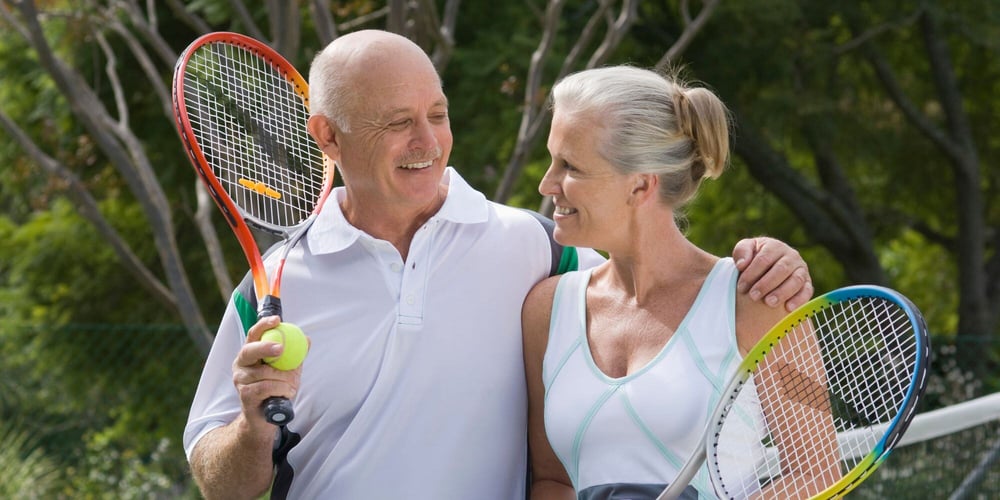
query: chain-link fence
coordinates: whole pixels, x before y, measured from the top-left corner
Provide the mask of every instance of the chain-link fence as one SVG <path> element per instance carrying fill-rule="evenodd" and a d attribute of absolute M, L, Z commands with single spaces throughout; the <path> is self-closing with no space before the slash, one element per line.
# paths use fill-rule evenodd
<path fill-rule="evenodd" d="M 987 500 L 1000 498 L 1000 461 L 998 455 L 1000 448 L 1000 415 L 990 423 L 976 426 L 943 436 L 902 447 L 894 451 L 872 477 L 858 487 L 850 497 L 870 499 L 971 499 Z"/>
<path fill-rule="evenodd" d="M 58 327 L 24 326 L 0 329 L 0 353 L 5 361 L 0 369 L 0 422 L 5 430 L 0 433 L 6 443 L 0 452 L 0 498 L 197 498 L 180 442 L 183 427 L 204 359 L 180 325 L 70 325 Z"/>

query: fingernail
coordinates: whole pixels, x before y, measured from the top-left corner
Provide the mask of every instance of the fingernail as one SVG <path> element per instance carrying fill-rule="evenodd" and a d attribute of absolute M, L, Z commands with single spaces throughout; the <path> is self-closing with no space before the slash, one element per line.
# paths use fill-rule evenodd
<path fill-rule="evenodd" d="M 284 345 L 279 343 L 276 343 L 271 346 L 270 347 L 270 351 L 272 355 L 279 355 L 283 352 Z"/>
<path fill-rule="evenodd" d="M 767 297 L 766 301 L 768 305 L 773 306 L 777 305 L 778 300 L 777 297 L 772 296 L 768 296 L 770 297 Z"/>
<path fill-rule="evenodd" d="M 759 299 L 761 295 L 761 293 L 757 290 L 751 290 L 750 294 L 750 298 L 755 301 Z"/>

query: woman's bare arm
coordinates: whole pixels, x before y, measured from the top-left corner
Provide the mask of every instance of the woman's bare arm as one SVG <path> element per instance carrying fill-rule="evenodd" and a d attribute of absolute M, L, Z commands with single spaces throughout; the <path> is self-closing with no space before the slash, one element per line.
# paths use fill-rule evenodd
<path fill-rule="evenodd" d="M 528 409 L 528 430 L 529 450 L 532 473 L 531 500 L 544 500 L 575 499 L 576 496 L 570 480 L 563 466 L 549 444 L 544 425 L 544 399 L 545 391 L 542 376 L 542 363 L 547 344 L 552 303 L 558 277 L 546 279 L 534 287 L 525 300 L 522 310 L 522 325 L 524 348 L 524 361 L 529 400 Z"/>

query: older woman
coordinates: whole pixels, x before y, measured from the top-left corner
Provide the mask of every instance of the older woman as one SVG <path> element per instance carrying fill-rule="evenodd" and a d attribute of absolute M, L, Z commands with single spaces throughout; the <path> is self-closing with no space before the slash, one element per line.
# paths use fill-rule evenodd
<path fill-rule="evenodd" d="M 534 498 L 655 498 L 672 479 L 697 445 L 709 411 L 719 399 L 719 392 L 747 351 L 785 312 L 753 300 L 737 290 L 738 271 L 732 259 L 717 257 L 688 241 L 676 223 L 678 212 L 693 198 L 703 178 L 717 178 L 726 166 L 729 146 L 727 109 L 709 89 L 693 87 L 648 70 L 621 66 L 584 71 L 565 78 L 553 90 L 554 115 L 547 147 L 553 160 L 538 189 L 554 200 L 555 239 L 562 244 L 606 250 L 610 260 L 595 268 L 546 279 L 529 292 L 523 310 L 524 353 L 529 391 L 529 438 Z M 700 473 L 685 493 L 687 497 L 713 495 L 706 476 Z"/>

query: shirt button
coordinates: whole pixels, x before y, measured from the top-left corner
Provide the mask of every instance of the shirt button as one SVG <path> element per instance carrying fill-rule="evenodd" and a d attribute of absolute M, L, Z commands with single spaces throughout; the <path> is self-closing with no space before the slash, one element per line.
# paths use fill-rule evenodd
<path fill-rule="evenodd" d="M 394 272 L 400 272 L 402 268 L 402 265 L 396 262 L 395 262 L 390 265 L 390 269 Z"/>
<path fill-rule="evenodd" d="M 405 300 L 408 305 L 412 305 L 415 303 L 415 299 L 414 295 L 410 294 L 412 295 L 408 295 Z"/>

